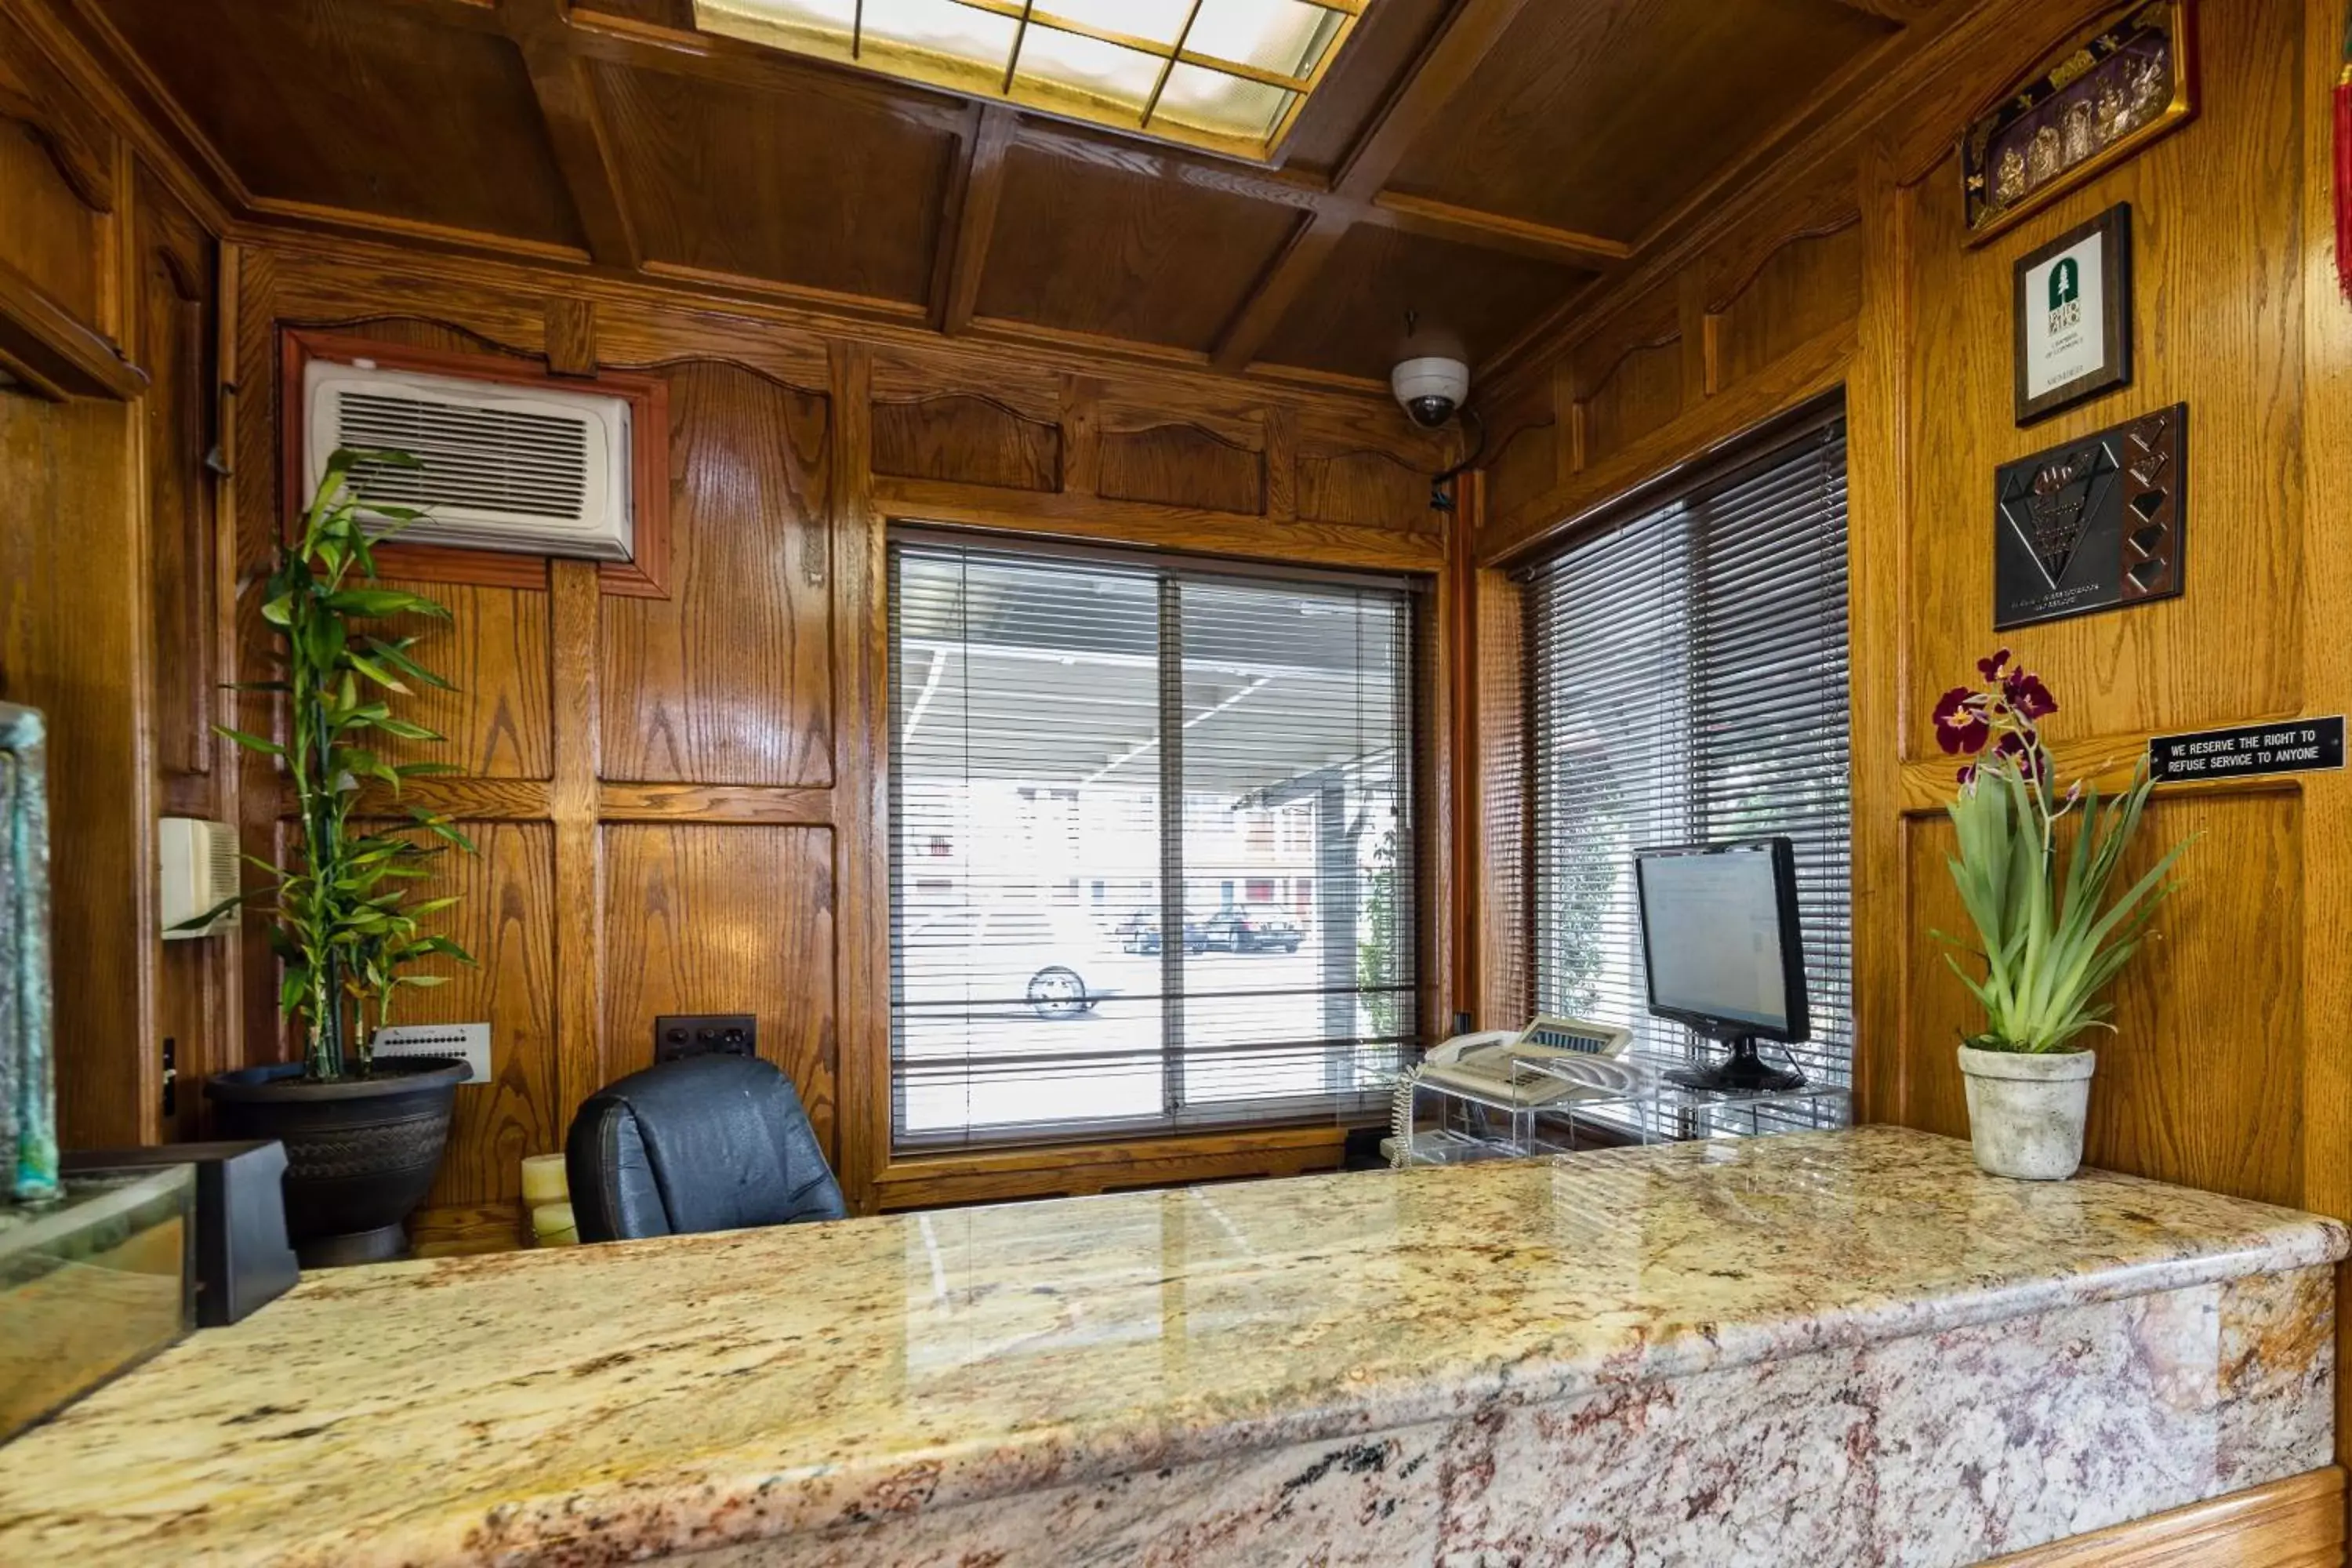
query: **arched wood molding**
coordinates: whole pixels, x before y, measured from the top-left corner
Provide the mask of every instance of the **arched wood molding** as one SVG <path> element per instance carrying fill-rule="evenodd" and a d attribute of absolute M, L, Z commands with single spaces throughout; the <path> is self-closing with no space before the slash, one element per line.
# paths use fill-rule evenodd
<path fill-rule="evenodd" d="M 1564 477 L 1559 469 L 1560 416 L 1547 408 L 1539 413 L 1524 412 L 1496 434 L 1481 464 L 1490 487 L 1489 504 L 1506 510 L 1528 495 L 1542 493 Z M 1538 437 L 1537 451 L 1542 456 L 1541 470 L 1531 490 L 1512 483 L 1522 442 L 1531 437 Z"/>
<path fill-rule="evenodd" d="M 824 403 L 830 411 L 831 395 L 828 388 L 809 386 L 760 364 L 732 355 L 680 353 L 643 362 L 613 364 L 610 368 L 649 374 L 708 366 L 722 367 L 752 376 L 782 391 Z"/>
<path fill-rule="evenodd" d="M 1657 335 L 1623 345 L 1589 384 L 1580 384 L 1577 402 L 1589 404 L 1599 396 L 1635 357 L 1678 348 L 1685 335 L 1678 323 Z"/>
<path fill-rule="evenodd" d="M 149 247 L 151 259 L 160 264 L 174 294 L 185 304 L 198 304 L 204 302 L 205 296 L 204 281 L 192 268 L 186 257 L 170 243 L 159 241 Z"/>
<path fill-rule="evenodd" d="M 1204 439 L 1234 452 L 1255 457 L 1263 455 L 1264 448 L 1244 439 L 1230 436 L 1195 421 L 1177 418 L 1161 418 L 1130 425 L 1107 424 L 1102 433 L 1106 438 L 1130 438 L 1150 436 L 1159 432 L 1177 433 L 1187 438 Z"/>
<path fill-rule="evenodd" d="M 908 398 L 876 397 L 870 405 L 871 462 L 875 474 L 896 478 L 965 482 L 1005 489 L 1053 493 L 1062 487 L 1064 434 L 1058 422 L 1034 418 L 995 397 L 961 390 Z"/>
<path fill-rule="evenodd" d="M 1192 421 L 1169 418 L 1128 428 L 1104 428 L 1098 437 L 1097 493 L 1113 499 L 1197 507 L 1247 515 L 1264 515 L 1266 510 L 1267 464 L 1265 451 Z"/>
<path fill-rule="evenodd" d="M 95 214 L 110 215 L 115 211 L 116 196 L 112 159 L 113 133 L 48 64 L 14 19 L 0 12 L 0 117 L 20 122 L 33 134 L 78 200 Z"/>
<path fill-rule="evenodd" d="M 1857 205 L 1786 234 L 1752 257 L 1732 280 L 1714 294 L 1706 307 L 1708 316 L 1727 314 L 1761 277 L 1776 258 L 1798 245 L 1829 238 L 1858 226 L 1862 216 Z"/>
<path fill-rule="evenodd" d="M 449 319 L 403 313 L 387 312 L 361 316 L 331 318 L 286 318 L 277 323 L 281 338 L 289 333 L 299 332 L 360 336 L 372 328 L 414 326 L 430 328 L 456 334 L 482 353 L 533 362 L 542 361 L 545 356 L 539 351 L 517 347 Z M 286 388 L 288 396 L 299 395 L 299 388 Z"/>
<path fill-rule="evenodd" d="M 1401 515 L 1425 515 L 1433 472 L 1412 465 L 1388 450 L 1360 446 L 1305 449 L 1298 458 L 1298 510 L 1300 517 L 1317 521 L 1395 527 Z M 1400 510 L 1409 492 L 1420 511 Z"/>

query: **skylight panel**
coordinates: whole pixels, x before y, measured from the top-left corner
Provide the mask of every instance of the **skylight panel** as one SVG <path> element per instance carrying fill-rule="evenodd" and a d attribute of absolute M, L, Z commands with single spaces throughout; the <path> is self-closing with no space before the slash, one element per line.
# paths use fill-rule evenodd
<path fill-rule="evenodd" d="M 1035 91 L 1071 94 L 1082 100 L 1094 99 L 1120 114 L 1134 116 L 1139 125 L 1167 62 L 1152 54 L 1044 25 L 1033 18 L 1020 47 L 1014 83 L 1017 97 L 1024 85 Z"/>
<path fill-rule="evenodd" d="M 1000 99 L 1045 112 L 1260 159 L 1270 157 L 1370 0 L 695 0 L 701 29 L 974 96 Z"/>
<path fill-rule="evenodd" d="M 1155 112 L 1154 121 L 1178 123 L 1223 137 L 1270 139 L 1299 94 L 1286 89 L 1184 63 L 1174 65 Z"/>
<path fill-rule="evenodd" d="M 1187 52 L 1302 79 L 1310 76 L 1322 52 L 1339 30 L 1341 14 L 1299 0 L 1202 0 L 1187 39 Z"/>

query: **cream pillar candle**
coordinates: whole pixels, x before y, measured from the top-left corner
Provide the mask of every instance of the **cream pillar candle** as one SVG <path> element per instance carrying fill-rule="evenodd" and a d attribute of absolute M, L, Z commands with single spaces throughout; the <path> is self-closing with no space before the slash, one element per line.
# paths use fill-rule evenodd
<path fill-rule="evenodd" d="M 525 1204 L 531 1206 L 565 1202 L 569 1195 L 564 1157 L 561 1152 L 526 1156 L 520 1161 L 522 1197 Z"/>
<path fill-rule="evenodd" d="M 535 1206 L 530 1213 L 536 1244 L 541 1247 L 575 1246 L 579 1239 L 572 1206 L 567 1202 Z"/>

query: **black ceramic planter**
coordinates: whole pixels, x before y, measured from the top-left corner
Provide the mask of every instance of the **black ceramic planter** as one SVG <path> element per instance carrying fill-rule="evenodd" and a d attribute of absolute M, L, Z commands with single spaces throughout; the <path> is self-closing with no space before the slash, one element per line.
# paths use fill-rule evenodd
<path fill-rule="evenodd" d="M 373 1078 L 329 1083 L 304 1082 L 300 1064 L 281 1064 L 227 1071 L 209 1078 L 205 1089 L 216 1107 L 219 1134 L 227 1139 L 274 1139 L 284 1142 L 288 1160 L 284 1185 L 289 1235 L 304 1268 L 381 1261 L 405 1256 L 409 1246 L 401 1224 L 428 1191 L 443 1154 L 457 1085 L 470 1075 L 467 1063 L 455 1058 L 417 1057 L 377 1061 Z"/>

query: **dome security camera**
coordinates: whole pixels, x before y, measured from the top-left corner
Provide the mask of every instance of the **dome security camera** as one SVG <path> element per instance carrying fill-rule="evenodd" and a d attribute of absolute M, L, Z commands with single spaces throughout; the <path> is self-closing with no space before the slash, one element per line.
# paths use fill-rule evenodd
<path fill-rule="evenodd" d="M 1416 426 L 1432 429 L 1444 426 L 1466 398 L 1470 384 L 1470 366 L 1457 359 L 1443 356 L 1410 358 L 1396 364 L 1391 374 L 1391 390 L 1398 403 Z"/>

